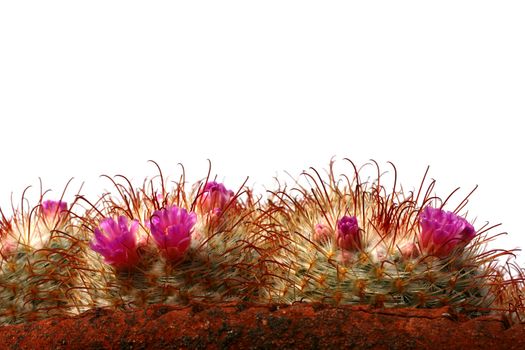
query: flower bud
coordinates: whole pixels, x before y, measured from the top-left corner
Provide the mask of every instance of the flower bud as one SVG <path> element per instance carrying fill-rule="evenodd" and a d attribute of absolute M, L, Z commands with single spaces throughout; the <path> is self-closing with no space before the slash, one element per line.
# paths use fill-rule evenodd
<path fill-rule="evenodd" d="M 207 182 L 205 186 L 202 194 L 199 201 L 199 206 L 201 211 L 206 213 L 215 211 L 218 209 L 219 211 L 226 207 L 234 195 L 233 191 L 227 190 L 225 186 L 221 183 L 216 182 L 212 181 L 213 182 Z"/>
<path fill-rule="evenodd" d="M 400 251 L 401 255 L 404 259 L 410 259 L 415 258 L 419 255 L 419 251 L 418 247 L 415 243 L 409 242 L 411 243 L 407 243 L 400 247 Z"/>
<path fill-rule="evenodd" d="M 340 248 L 347 250 L 359 250 L 361 247 L 361 241 L 360 232 L 356 216 L 344 216 L 337 221 L 337 242 Z"/>
<path fill-rule="evenodd" d="M 332 234 L 330 233 L 332 233 L 331 229 L 327 226 L 319 223 L 315 225 L 314 230 L 313 237 L 313 241 L 319 243 L 328 241 Z"/>
<path fill-rule="evenodd" d="M 68 210 L 68 206 L 66 202 L 62 201 L 46 200 L 41 203 L 41 212 L 44 219 L 47 223 L 60 223 L 58 222 L 64 223 L 67 218 L 69 214 Z"/>

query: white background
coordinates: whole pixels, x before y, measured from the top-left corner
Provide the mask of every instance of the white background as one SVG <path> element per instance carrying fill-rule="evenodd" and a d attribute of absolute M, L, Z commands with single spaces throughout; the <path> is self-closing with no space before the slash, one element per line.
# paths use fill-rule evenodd
<path fill-rule="evenodd" d="M 249 175 L 249 184 L 263 191 L 262 185 L 272 186 L 272 176 L 296 175 L 309 166 L 325 169 L 331 157 L 348 157 L 361 165 L 373 157 L 386 170 L 388 160 L 397 165 L 403 187 L 410 189 L 417 187 L 427 165 L 431 165 L 429 176 L 438 180 L 437 195 L 445 196 L 456 187 L 461 187 L 459 200 L 478 183 L 479 187 L 468 205 L 468 217 L 478 228 L 483 222 L 504 223 L 498 230 L 510 232 L 495 245 L 506 249 L 525 245 L 523 167 L 525 98 L 525 7 L 522 1 L 365 1 L 361 2 L 307 1 L 84 1 L 1 1 L 0 9 L 0 206 L 9 214 L 10 196 L 18 201 L 25 186 L 33 185 L 32 194 L 38 194 L 38 177 L 53 191 L 49 197 L 58 196 L 69 178 L 75 177 L 71 193 L 85 180 L 84 194 L 93 199 L 108 183 L 98 178 L 100 174 L 125 174 L 137 184 L 145 177 L 156 173 L 148 158 L 159 162 L 167 176 L 179 173 L 178 162 L 184 163 L 190 182 L 205 177 L 208 157 L 220 179 L 235 188 Z"/>

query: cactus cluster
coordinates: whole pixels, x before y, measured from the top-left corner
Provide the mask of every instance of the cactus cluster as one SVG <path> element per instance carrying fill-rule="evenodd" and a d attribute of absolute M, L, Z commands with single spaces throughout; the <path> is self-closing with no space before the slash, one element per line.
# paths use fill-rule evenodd
<path fill-rule="evenodd" d="M 350 172 L 336 177 L 331 163 L 324 176 L 314 169 L 301 174 L 302 179 L 291 186 L 280 183 L 264 197 L 255 195 L 245 184 L 235 192 L 208 177 L 189 187 L 183 174 L 169 189 L 162 173 L 136 188 L 123 176 L 108 177 L 115 190 L 92 200 L 79 193 L 70 205 L 59 198 L 52 200 L 41 198 L 38 204 L 29 208 L 24 203 L 9 216 L 0 211 L 0 325 L 25 322 L 53 316 L 76 315 L 92 308 L 131 308 L 156 303 L 187 304 L 195 300 L 214 303 L 229 301 L 246 301 L 256 303 L 320 302 L 334 304 L 367 304 L 377 307 L 438 307 L 447 305 L 456 310 L 473 316 L 489 313 L 499 313 L 514 322 L 521 322 L 524 307 L 521 301 L 524 289 L 523 269 L 509 262 L 502 264 L 502 257 L 512 257 L 512 251 L 488 249 L 486 244 L 499 235 L 491 233 L 496 226 L 475 227 L 461 215 L 470 194 L 453 210 L 446 210 L 447 201 L 433 195 L 435 180 L 426 185 L 426 172 L 418 191 L 405 192 L 396 188 L 396 179 L 391 191 L 385 188 L 380 175 L 372 182 L 363 182 L 355 165 L 346 158 Z"/>

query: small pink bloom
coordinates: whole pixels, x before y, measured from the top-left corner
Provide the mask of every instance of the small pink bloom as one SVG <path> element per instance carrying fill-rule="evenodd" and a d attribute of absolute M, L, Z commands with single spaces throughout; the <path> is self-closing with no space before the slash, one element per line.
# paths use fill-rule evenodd
<path fill-rule="evenodd" d="M 119 216 L 118 222 L 111 218 L 107 218 L 101 221 L 99 227 L 94 230 L 94 240 L 90 242 L 90 247 L 104 257 L 106 263 L 110 264 L 117 268 L 125 269 L 136 265 L 139 260 L 139 256 L 137 252 L 137 239 L 136 235 L 138 230 L 139 224 L 137 220 L 133 220 L 129 226 L 128 219 L 124 216 Z"/>
<path fill-rule="evenodd" d="M 347 250 L 341 250 L 337 253 L 336 258 L 336 259 L 339 263 L 344 264 L 348 264 L 354 260 L 355 258 L 355 253 L 351 252 Z"/>
<path fill-rule="evenodd" d="M 41 203 L 41 211 L 43 215 L 48 221 L 65 218 L 68 214 L 68 206 L 66 202 L 62 201 L 47 200 Z"/>
<path fill-rule="evenodd" d="M 313 241 L 319 243 L 328 241 L 331 236 L 332 236 L 332 232 L 330 228 L 327 226 L 323 224 L 317 223 L 314 228 Z"/>
<path fill-rule="evenodd" d="M 427 206 L 419 215 L 419 222 L 421 229 L 419 237 L 419 243 L 422 250 L 427 254 L 442 257 L 448 256 L 456 247 L 460 247 L 465 245 L 476 236 L 475 228 L 463 218 L 451 212 L 440 209 Z"/>
<path fill-rule="evenodd" d="M 217 209 L 222 210 L 231 200 L 234 196 L 234 192 L 230 190 L 227 190 L 225 186 L 221 183 L 216 182 L 212 181 L 213 182 L 207 182 L 205 186 L 202 194 L 200 198 L 199 203 L 200 209 L 204 212 L 211 212 Z"/>
<path fill-rule="evenodd" d="M 4 237 L 0 238 L 0 258 L 6 258 L 10 256 L 16 251 L 17 247 L 17 242 L 9 236 Z"/>
<path fill-rule="evenodd" d="M 347 250 L 359 250 L 361 247 L 361 241 L 360 232 L 356 216 L 344 216 L 337 221 L 337 242 L 340 248 Z"/>
<path fill-rule="evenodd" d="M 400 247 L 400 252 L 403 258 L 408 259 L 416 258 L 416 257 L 420 255 L 418 247 L 415 243 L 408 243 Z"/>
<path fill-rule="evenodd" d="M 157 245 L 161 252 L 168 260 L 175 261 L 180 260 L 184 255 L 188 249 L 191 243 L 191 235 L 193 227 L 197 220 L 196 214 L 192 212 L 188 213 L 185 209 L 174 206 L 169 206 L 164 209 L 158 210 L 154 212 L 150 220 L 151 233 Z"/>
<path fill-rule="evenodd" d="M 0 258 L 6 258 L 11 255 L 16 251 L 18 244 L 17 240 L 13 238 L 12 234 L 12 228 L 11 221 L 4 218 L 0 222 Z"/>

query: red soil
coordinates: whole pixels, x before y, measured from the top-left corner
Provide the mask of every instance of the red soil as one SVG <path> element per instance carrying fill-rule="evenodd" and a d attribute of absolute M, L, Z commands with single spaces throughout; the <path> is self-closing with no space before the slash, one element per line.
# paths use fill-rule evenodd
<path fill-rule="evenodd" d="M 462 315 L 456 316 L 446 308 L 430 310 L 416 309 L 374 309 L 363 306 L 351 306 L 335 307 L 319 304 L 309 304 L 257 306 L 240 303 L 232 303 L 219 306 L 197 304 L 183 308 L 170 305 L 155 305 L 148 308 L 125 312 L 96 309 L 75 317 L 49 319 L 17 325 L 0 327 L 0 349 L 205 349 L 239 349 L 316 349 L 320 348 L 389 349 L 525 349 L 525 325 L 510 326 L 499 317 L 487 316 L 469 319 Z"/>

